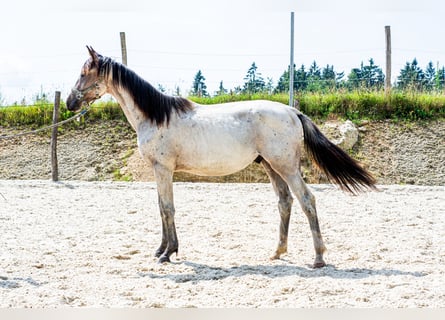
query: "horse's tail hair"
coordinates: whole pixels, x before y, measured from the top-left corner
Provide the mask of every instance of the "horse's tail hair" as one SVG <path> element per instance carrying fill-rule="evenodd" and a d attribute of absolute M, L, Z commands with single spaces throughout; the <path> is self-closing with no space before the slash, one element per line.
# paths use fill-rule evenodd
<path fill-rule="evenodd" d="M 367 171 L 359 165 L 357 161 L 352 158 L 344 151 L 329 140 L 306 115 L 298 112 L 298 116 L 302 124 L 304 135 L 304 140 L 307 153 L 316 164 L 326 175 L 330 181 L 338 184 L 341 189 L 354 194 L 371 189 L 376 190 L 375 181 L 374 177 Z"/>

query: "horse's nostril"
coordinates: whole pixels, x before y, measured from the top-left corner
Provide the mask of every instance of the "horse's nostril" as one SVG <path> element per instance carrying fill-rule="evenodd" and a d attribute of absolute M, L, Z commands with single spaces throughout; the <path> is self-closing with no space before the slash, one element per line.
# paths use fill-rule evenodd
<path fill-rule="evenodd" d="M 76 99 L 71 95 L 67 97 L 66 103 L 67 109 L 70 111 L 76 111 L 78 107 L 79 103 L 77 99 Z"/>

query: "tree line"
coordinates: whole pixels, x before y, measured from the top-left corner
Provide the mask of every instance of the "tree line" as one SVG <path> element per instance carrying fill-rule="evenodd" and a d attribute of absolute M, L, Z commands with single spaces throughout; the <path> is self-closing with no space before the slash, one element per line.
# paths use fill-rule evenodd
<path fill-rule="evenodd" d="M 337 72 L 332 64 L 321 67 L 314 61 L 308 68 L 303 64 L 297 70 L 294 64 L 294 90 L 302 92 L 328 92 L 339 89 L 348 90 L 379 90 L 384 88 L 385 76 L 381 68 L 380 68 L 371 57 L 365 65 L 362 61 L 360 67 L 352 69 L 346 77 L 344 72 Z M 428 92 L 444 90 L 445 86 L 445 67 L 435 69 L 433 62 L 429 62 L 424 70 L 420 67 L 416 58 L 410 62 L 406 62 L 405 66 L 401 69 L 393 88 L 403 90 L 410 90 Z M 219 88 L 215 95 L 233 94 L 248 93 L 246 94 L 263 93 L 281 93 L 289 91 L 289 68 L 282 73 L 275 87 L 272 78 L 264 79 L 254 61 L 248 70 L 244 79 L 244 84 L 229 90 L 224 88 L 223 81 L 220 82 Z M 200 69 L 195 75 L 190 95 L 195 96 L 209 96 L 205 82 L 205 77 Z"/>

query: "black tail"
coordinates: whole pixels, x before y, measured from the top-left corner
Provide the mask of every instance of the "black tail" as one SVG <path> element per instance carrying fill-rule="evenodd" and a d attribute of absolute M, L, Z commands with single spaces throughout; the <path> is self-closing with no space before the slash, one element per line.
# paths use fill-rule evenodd
<path fill-rule="evenodd" d="M 299 113 L 298 116 L 302 124 L 304 133 L 304 140 L 307 152 L 320 169 L 325 173 L 329 180 L 339 185 L 342 190 L 348 191 L 354 194 L 369 189 L 376 189 L 375 184 L 376 182 L 372 175 L 364 169 L 352 158 L 345 152 L 326 138 L 315 125 L 306 115 Z"/>

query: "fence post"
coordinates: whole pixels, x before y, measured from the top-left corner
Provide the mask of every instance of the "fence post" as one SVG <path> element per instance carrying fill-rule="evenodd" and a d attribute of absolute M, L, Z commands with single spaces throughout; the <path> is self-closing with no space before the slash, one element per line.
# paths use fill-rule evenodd
<path fill-rule="evenodd" d="M 52 181 L 57 182 L 58 180 L 58 172 L 57 149 L 57 136 L 58 128 L 59 127 L 55 126 L 52 128 L 51 143 L 50 142 L 51 150 L 51 165 L 52 177 Z M 61 93 L 60 91 L 56 91 L 55 93 L 55 97 L 53 113 L 53 125 L 57 124 L 59 120 L 59 110 Z"/>
<path fill-rule="evenodd" d="M 127 56 L 126 39 L 125 32 L 120 32 L 121 47 L 122 57 L 122 64 L 126 66 L 127 66 Z"/>
<path fill-rule="evenodd" d="M 291 12 L 291 18 L 290 35 L 290 56 L 289 77 L 289 106 L 292 107 L 294 102 L 293 103 L 294 97 L 294 12 Z"/>
<path fill-rule="evenodd" d="M 385 90 L 386 94 L 389 94 L 391 90 L 391 35 L 390 26 L 385 26 L 386 46 L 386 69 L 385 86 Z"/>

